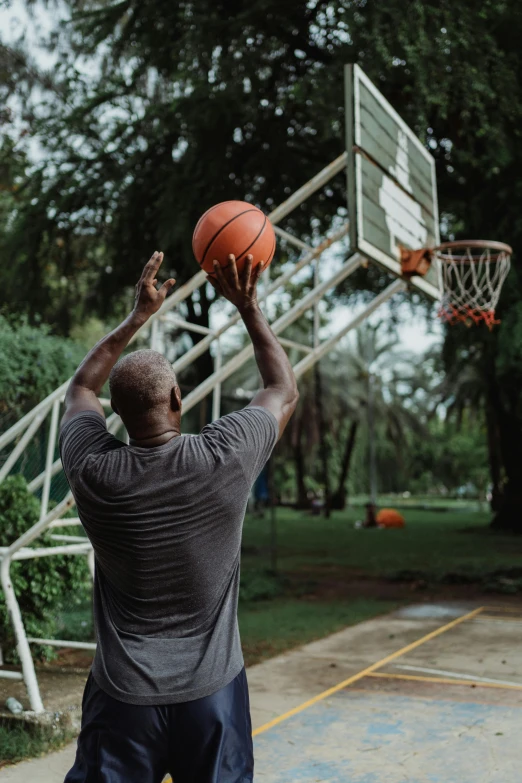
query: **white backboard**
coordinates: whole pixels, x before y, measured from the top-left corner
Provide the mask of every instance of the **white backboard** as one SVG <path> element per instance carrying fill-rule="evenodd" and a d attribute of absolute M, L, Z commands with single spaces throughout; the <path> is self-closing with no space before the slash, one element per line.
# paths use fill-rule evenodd
<path fill-rule="evenodd" d="M 346 112 L 347 116 L 346 141 L 348 156 L 348 203 L 350 226 L 351 247 L 395 274 L 401 275 L 400 246 L 412 249 L 437 246 L 440 242 L 436 182 L 435 161 L 423 144 L 364 73 L 358 65 L 350 65 L 345 67 Z M 413 276 L 411 284 L 435 299 L 440 299 L 441 285 L 438 262 L 435 258 L 426 277 Z"/>

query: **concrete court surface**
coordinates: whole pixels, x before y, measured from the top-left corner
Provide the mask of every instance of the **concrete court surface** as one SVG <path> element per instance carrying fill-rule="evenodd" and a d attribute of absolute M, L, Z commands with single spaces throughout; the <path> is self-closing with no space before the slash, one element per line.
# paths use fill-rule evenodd
<path fill-rule="evenodd" d="M 262 783 L 513 783 L 522 780 L 520 741 L 522 729 L 522 655 L 519 651 L 522 633 L 522 607 L 496 607 L 475 613 L 476 604 L 416 605 L 360 624 L 248 669 L 255 740 L 256 780 Z M 74 743 L 62 751 L 0 771 L 0 783 L 61 783 L 74 757 Z"/>

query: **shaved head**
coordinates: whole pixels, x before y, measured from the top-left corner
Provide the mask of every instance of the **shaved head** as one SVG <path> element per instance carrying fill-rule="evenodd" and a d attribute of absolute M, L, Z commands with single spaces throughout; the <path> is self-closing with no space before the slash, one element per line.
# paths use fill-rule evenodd
<path fill-rule="evenodd" d="M 173 389 L 177 389 L 179 396 L 179 391 L 175 374 L 171 364 L 163 355 L 153 350 L 137 350 L 121 358 L 115 365 L 110 373 L 109 382 L 111 398 L 114 407 L 125 420 L 143 416 L 164 409 L 170 409 L 172 404 Z"/>

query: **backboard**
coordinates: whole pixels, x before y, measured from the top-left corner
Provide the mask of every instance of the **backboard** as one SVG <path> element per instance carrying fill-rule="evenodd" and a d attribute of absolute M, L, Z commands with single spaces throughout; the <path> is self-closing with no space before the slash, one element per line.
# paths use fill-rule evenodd
<path fill-rule="evenodd" d="M 345 66 L 346 121 L 346 147 L 348 154 L 348 201 L 351 247 L 396 275 L 401 276 L 400 248 L 417 249 L 436 246 L 440 243 L 436 184 L 435 161 L 414 132 L 410 129 L 358 65 Z M 439 263 L 435 257 L 426 277 L 412 277 L 411 284 L 434 299 L 440 299 L 441 289 Z"/>

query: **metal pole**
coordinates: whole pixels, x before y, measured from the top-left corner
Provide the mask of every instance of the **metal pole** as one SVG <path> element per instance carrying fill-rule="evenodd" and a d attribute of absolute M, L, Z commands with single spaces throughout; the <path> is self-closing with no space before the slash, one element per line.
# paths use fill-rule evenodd
<path fill-rule="evenodd" d="M 212 404 L 212 421 L 217 420 L 220 416 L 221 392 L 221 382 L 217 382 L 214 388 Z M 216 352 L 214 360 L 214 372 L 219 374 L 222 364 L 222 354 L 221 343 L 218 337 L 216 341 Z"/>
<path fill-rule="evenodd" d="M 313 347 L 316 348 L 319 344 L 319 331 L 320 323 L 319 300 L 314 301 L 313 320 Z M 316 258 L 313 267 L 313 288 L 316 288 L 319 284 L 319 258 Z"/>
<path fill-rule="evenodd" d="M 48 526 L 50 522 L 59 517 L 74 504 L 73 494 L 69 492 L 65 499 L 42 519 L 15 541 L 4 554 L 0 564 L 0 580 L 8 612 L 14 630 L 17 651 L 21 661 L 24 681 L 27 689 L 31 708 L 37 714 L 44 712 L 44 708 L 41 698 L 33 661 L 19 606 L 10 576 L 10 568 L 13 555 L 40 535 Z"/>
<path fill-rule="evenodd" d="M 95 574 L 95 558 L 94 549 L 91 549 L 89 553 L 87 555 L 87 561 L 91 577 L 93 582 L 94 582 Z"/>
<path fill-rule="evenodd" d="M 375 378 L 369 370 L 368 372 L 367 399 L 368 397 L 367 410 L 368 431 L 369 443 L 369 455 L 370 503 L 374 506 L 376 505 L 377 495 L 376 464 L 376 449 L 375 438 L 374 415 L 374 391 L 373 386 Z"/>
<path fill-rule="evenodd" d="M 16 462 L 19 457 L 44 420 L 48 412 L 50 406 L 46 406 L 37 413 L 29 424 L 26 430 L 0 470 L 0 482 L 2 482 Z"/>
<path fill-rule="evenodd" d="M 45 468 L 45 474 L 41 500 L 40 513 L 39 519 L 42 520 L 47 513 L 50 490 L 56 440 L 60 402 L 58 398 L 53 402 L 49 432 Z"/>
<path fill-rule="evenodd" d="M 278 563 L 277 552 L 277 528 L 276 505 L 275 491 L 274 470 L 274 455 L 272 454 L 268 462 L 268 484 L 270 511 L 270 568 L 273 573 L 277 573 Z"/>
<path fill-rule="evenodd" d="M 158 349 L 158 343 L 159 333 L 158 329 L 159 325 L 159 319 L 154 319 L 151 324 L 150 343 L 150 349 L 157 351 Z"/>
<path fill-rule="evenodd" d="M 5 557 L 0 564 L 0 580 L 9 615 L 15 634 L 17 652 L 21 662 L 24 681 L 27 689 L 31 708 L 37 714 L 44 712 L 44 708 L 41 698 L 31 653 L 20 611 L 10 576 L 10 557 Z"/>

